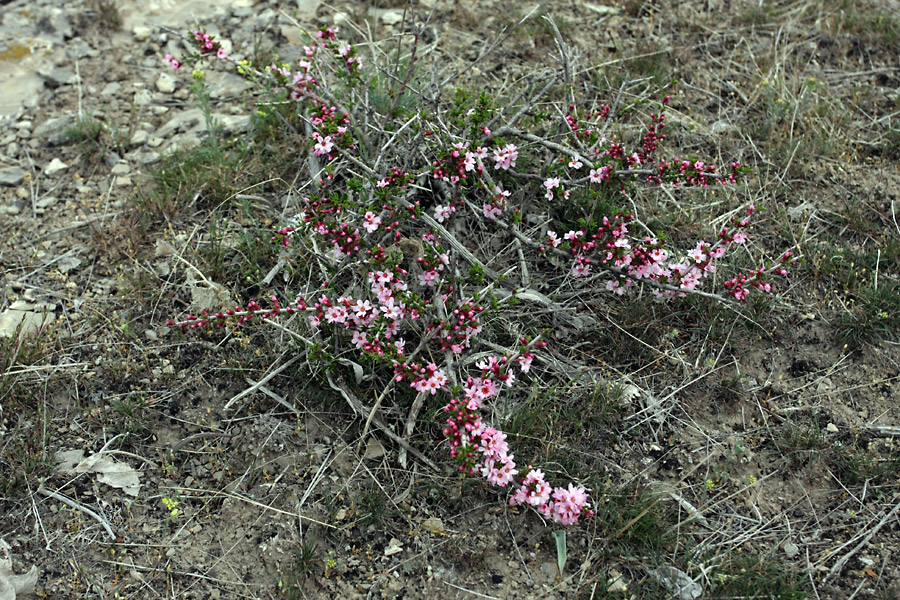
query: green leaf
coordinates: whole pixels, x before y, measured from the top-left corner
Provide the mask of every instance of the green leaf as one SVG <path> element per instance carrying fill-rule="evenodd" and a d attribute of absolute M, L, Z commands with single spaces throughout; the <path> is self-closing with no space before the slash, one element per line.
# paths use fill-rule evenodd
<path fill-rule="evenodd" d="M 555 540 L 557 552 L 557 562 L 560 576 L 562 575 L 567 558 L 566 547 L 566 534 L 565 530 L 560 530 L 552 532 L 552 536 Z"/>

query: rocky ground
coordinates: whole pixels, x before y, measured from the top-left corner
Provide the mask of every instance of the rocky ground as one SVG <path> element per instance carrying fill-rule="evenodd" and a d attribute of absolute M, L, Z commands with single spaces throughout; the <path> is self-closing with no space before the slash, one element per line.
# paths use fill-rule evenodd
<path fill-rule="evenodd" d="M 567 533 L 567 564 L 560 574 L 553 528 L 528 511 L 510 510 L 495 489 L 455 477 L 444 456 L 437 423 L 421 426 L 414 444 L 445 469 L 436 473 L 415 460 L 402 468 L 390 440 L 362 435 L 363 426 L 342 402 L 288 374 L 261 379 L 291 359 L 291 344 L 255 331 L 185 336 L 164 324 L 169 317 L 249 294 L 247 282 L 210 281 L 187 265 L 213 236 L 199 212 L 173 214 L 149 200 L 159 185 L 152 173 L 176 150 L 196 147 L 207 133 L 204 116 L 187 87 L 189 74 L 171 72 L 161 57 L 185 49 L 178 34 L 196 22 L 225 41 L 235 59 L 270 53 L 292 56 L 298 25 L 367 23 L 382 38 L 403 26 L 399 3 L 108 1 L 65 2 L 16 0 L 0 7 L 0 264 L 2 268 L 0 396 L 0 599 L 6 583 L 28 585 L 29 568 L 37 566 L 34 594 L 47 598 L 236 598 L 240 597 L 495 598 L 696 597 L 757 597 L 768 588 L 785 598 L 898 598 L 900 539 L 900 459 L 889 426 L 900 425 L 900 355 L 894 297 L 866 303 L 868 289 L 899 290 L 900 96 L 900 4 L 878 1 L 861 17 L 852 2 L 551 2 L 544 5 L 580 57 L 580 65 L 608 81 L 625 66 L 630 77 L 676 77 L 671 115 L 682 151 L 744 161 L 756 168 L 740 199 L 765 207 L 756 233 L 774 252 L 794 243 L 804 260 L 770 303 L 739 315 L 684 308 L 640 313 L 588 298 L 579 309 L 602 324 L 595 333 L 557 332 L 567 358 L 629 385 L 611 414 L 555 443 L 590 472 L 600 519 Z M 529 11 L 491 0 L 437 2 L 431 23 L 443 57 L 464 63 Z M 546 27 L 523 26 L 478 69 L 494 83 L 550 61 L 554 42 Z M 214 113 L 226 136 L 245 135 L 254 109 L 246 81 L 222 64 L 206 71 Z M 234 211 L 235 228 L 280 211 L 295 182 L 235 190 L 250 212 Z M 661 204 L 660 212 L 715 214 L 721 199 L 710 195 L 690 207 Z M 759 574 L 757 587 L 727 587 L 748 573 Z M 674 591 L 675 566 L 695 583 Z M 4 555 L 23 579 L 11 579 L 3 570 Z M 685 552 L 700 547 L 703 561 L 685 560 Z"/>

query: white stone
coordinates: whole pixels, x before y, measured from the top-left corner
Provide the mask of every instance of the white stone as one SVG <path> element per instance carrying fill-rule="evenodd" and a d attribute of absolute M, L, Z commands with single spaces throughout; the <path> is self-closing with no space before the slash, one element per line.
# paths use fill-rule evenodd
<path fill-rule="evenodd" d="M 43 174 L 49 177 L 54 177 L 68 169 L 68 165 L 63 162 L 58 158 L 54 158 L 43 170 Z"/>
<path fill-rule="evenodd" d="M 125 175 L 130 173 L 131 169 L 129 165 L 125 162 L 118 162 L 111 170 L 112 175 Z"/>
<path fill-rule="evenodd" d="M 163 93 L 171 93 L 175 91 L 177 82 L 177 79 L 168 73 L 161 73 L 156 81 L 156 86 L 157 90 Z"/>
<path fill-rule="evenodd" d="M 18 329 L 20 338 L 36 334 L 42 326 L 52 321 L 52 316 L 48 313 L 45 318 L 42 314 L 34 312 L 10 309 L 8 309 L 0 315 L 0 337 L 10 338 L 14 336 Z"/>
<path fill-rule="evenodd" d="M 140 89 L 135 92 L 133 99 L 134 104 L 137 106 L 145 106 L 151 103 L 153 98 L 149 90 L 145 89 Z"/>
<path fill-rule="evenodd" d="M 129 143 L 129 146 L 136 147 L 144 145 L 150 139 L 150 135 L 147 131 L 143 130 L 137 130 L 133 135 Z"/>
<path fill-rule="evenodd" d="M 144 41 L 148 39 L 153 32 L 153 28 L 143 25 L 135 25 L 132 30 L 132 32 L 137 41 Z"/>
<path fill-rule="evenodd" d="M 386 11 L 381 15 L 380 19 L 384 24 L 389 25 L 395 25 L 401 22 L 403 18 L 403 13 L 399 11 Z"/>
<path fill-rule="evenodd" d="M 122 85 L 118 82 L 108 82 L 100 92 L 100 95 L 105 96 L 109 96 L 117 94 L 121 89 Z"/>

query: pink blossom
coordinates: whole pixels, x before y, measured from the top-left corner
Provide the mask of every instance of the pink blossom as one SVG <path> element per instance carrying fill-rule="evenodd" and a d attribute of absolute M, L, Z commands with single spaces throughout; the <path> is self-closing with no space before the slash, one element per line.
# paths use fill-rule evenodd
<path fill-rule="evenodd" d="M 525 353 L 518 357 L 517 361 L 522 372 L 527 374 L 530 370 L 531 365 L 534 358 L 534 354 L 529 353 Z"/>
<path fill-rule="evenodd" d="M 588 275 L 590 270 L 590 264 L 584 263 L 579 262 L 574 265 L 572 271 L 572 275 L 577 278 L 584 277 Z"/>
<path fill-rule="evenodd" d="M 329 307 L 325 312 L 325 319 L 330 323 L 345 323 L 348 316 L 348 312 L 345 306 L 340 305 Z"/>
<path fill-rule="evenodd" d="M 426 286 L 433 287 L 438 276 L 438 271 L 431 269 L 419 274 L 419 280 L 421 285 Z"/>
<path fill-rule="evenodd" d="M 376 231 L 382 221 L 380 217 L 376 216 L 372 211 L 368 211 L 364 216 L 363 228 L 369 233 Z"/>
<path fill-rule="evenodd" d="M 176 59 L 170 54 L 166 54 L 165 57 L 166 62 L 168 62 L 174 70 L 178 70 L 182 65 L 182 61 Z"/>
<path fill-rule="evenodd" d="M 502 211 L 497 205 L 485 203 L 483 206 L 483 213 L 485 217 L 490 218 L 496 218 L 502 215 Z"/>
<path fill-rule="evenodd" d="M 703 248 L 703 244 L 701 241 L 695 248 L 691 250 L 686 254 L 697 263 L 702 262 L 706 259 L 706 255 Z"/>
<path fill-rule="evenodd" d="M 442 223 L 449 219 L 454 210 L 451 206 L 437 205 L 434 208 L 434 217 L 438 222 Z"/>
<path fill-rule="evenodd" d="M 319 133 L 314 133 L 313 137 L 319 141 L 313 146 L 312 152 L 318 156 L 325 155 L 331 152 L 333 145 L 333 141 L 331 136 L 326 136 L 323 138 Z"/>
<path fill-rule="evenodd" d="M 493 152 L 495 164 L 495 169 L 500 169 L 507 170 L 511 167 L 516 166 L 516 161 L 518 157 L 517 147 L 512 144 L 508 144 L 500 148 L 495 148 Z"/>
<path fill-rule="evenodd" d="M 623 295 L 626 291 L 624 286 L 622 286 L 619 280 L 609 280 L 606 284 L 606 289 L 619 295 Z"/>

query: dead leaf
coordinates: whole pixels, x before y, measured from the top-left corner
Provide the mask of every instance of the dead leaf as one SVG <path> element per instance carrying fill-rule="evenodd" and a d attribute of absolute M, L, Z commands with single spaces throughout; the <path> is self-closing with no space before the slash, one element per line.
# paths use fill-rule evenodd
<path fill-rule="evenodd" d="M 33 594 L 34 585 L 36 584 L 39 572 L 37 566 L 33 565 L 29 571 L 23 575 L 14 575 L 12 568 L 12 562 L 10 552 L 11 548 L 5 540 L 0 539 L 0 600 L 16 600 L 17 595 L 22 596 Z"/>
<path fill-rule="evenodd" d="M 61 471 L 72 474 L 85 473 L 96 473 L 100 482 L 122 490 L 127 494 L 136 497 L 140 494 L 140 473 L 125 463 L 117 461 L 105 454 L 95 454 L 80 460 L 81 454 L 80 450 L 61 452 L 57 454 L 58 467 Z"/>

